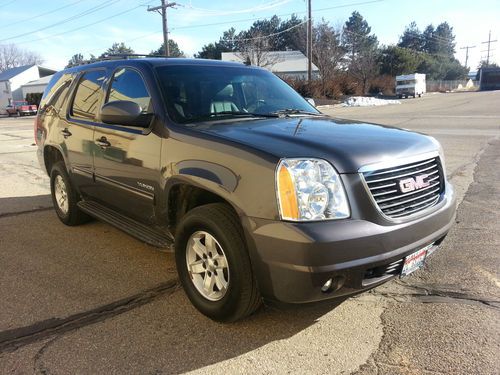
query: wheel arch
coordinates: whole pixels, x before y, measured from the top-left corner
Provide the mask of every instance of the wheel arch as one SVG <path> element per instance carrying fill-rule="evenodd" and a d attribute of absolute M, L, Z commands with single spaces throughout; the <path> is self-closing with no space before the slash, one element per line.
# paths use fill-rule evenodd
<path fill-rule="evenodd" d="M 235 213 L 239 218 L 243 212 L 230 196 L 229 192 L 220 187 L 210 186 L 210 183 L 202 184 L 194 179 L 184 178 L 175 178 L 172 182 L 172 178 L 166 190 L 166 210 L 169 228 L 174 235 L 178 224 L 189 211 L 200 206 L 212 203 L 223 203 L 228 205 Z"/>
<path fill-rule="evenodd" d="M 57 147 L 53 145 L 45 145 L 43 149 L 43 156 L 45 168 L 48 175 L 50 176 L 51 170 L 54 163 L 61 161 L 65 164 L 67 169 L 67 167 L 66 160 L 65 160 L 63 152 Z"/>

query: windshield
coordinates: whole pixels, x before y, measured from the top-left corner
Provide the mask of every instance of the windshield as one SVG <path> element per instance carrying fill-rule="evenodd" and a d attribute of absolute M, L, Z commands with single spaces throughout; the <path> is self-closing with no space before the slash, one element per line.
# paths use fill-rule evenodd
<path fill-rule="evenodd" d="M 175 122 L 183 124 L 225 118 L 268 116 L 286 110 L 294 110 L 295 115 L 305 111 L 312 114 L 319 114 L 319 112 L 283 81 L 268 71 L 243 66 L 238 67 L 191 65 L 181 66 L 164 66 L 157 68 L 160 81 L 166 100 L 166 104 L 169 115 Z"/>

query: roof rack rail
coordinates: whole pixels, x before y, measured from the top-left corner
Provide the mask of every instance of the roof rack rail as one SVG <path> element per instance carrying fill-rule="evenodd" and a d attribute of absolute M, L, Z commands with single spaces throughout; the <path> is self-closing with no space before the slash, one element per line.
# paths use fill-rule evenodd
<path fill-rule="evenodd" d="M 148 58 L 168 58 L 164 55 L 152 54 L 143 54 L 127 53 L 122 54 L 108 54 L 101 57 L 94 57 L 93 59 L 89 59 L 81 61 L 78 65 L 86 65 L 102 61 L 116 60 L 120 60 L 124 59 L 126 60 L 130 59 L 143 58 L 147 57 Z"/>
<path fill-rule="evenodd" d="M 161 58 L 165 58 L 167 57 L 163 55 L 153 54 L 146 54 L 126 53 L 122 53 L 124 54 L 118 53 L 120 54 L 107 54 L 105 55 L 101 58 L 98 60 L 106 60 L 123 59 L 127 59 L 145 57 Z"/>

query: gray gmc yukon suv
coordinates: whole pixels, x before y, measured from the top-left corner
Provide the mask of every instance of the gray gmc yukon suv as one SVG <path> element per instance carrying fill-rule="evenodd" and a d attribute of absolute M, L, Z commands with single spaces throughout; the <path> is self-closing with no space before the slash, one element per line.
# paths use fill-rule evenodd
<path fill-rule="evenodd" d="M 422 266 L 446 235 L 454 220 L 455 200 L 452 186 L 446 181 L 443 153 L 437 141 L 429 136 L 391 127 L 331 118 L 322 114 L 280 79 L 264 69 L 226 62 L 182 59 L 142 59 L 112 60 L 71 68 L 55 74 L 45 91 L 35 125 L 35 135 L 41 165 L 49 175 L 55 212 L 65 225 L 77 225 L 93 217 L 107 222 L 149 244 L 174 250 L 179 277 L 187 295 L 197 309 L 216 321 L 233 321 L 249 315 L 265 300 L 296 304 L 344 296 L 374 287 L 392 278 L 406 275 Z"/>

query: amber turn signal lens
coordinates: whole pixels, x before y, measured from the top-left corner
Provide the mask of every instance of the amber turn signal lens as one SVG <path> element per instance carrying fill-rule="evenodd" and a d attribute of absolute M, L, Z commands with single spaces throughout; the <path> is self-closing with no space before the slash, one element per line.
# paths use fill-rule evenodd
<path fill-rule="evenodd" d="M 299 216 L 298 211 L 298 207 L 297 198 L 293 181 L 291 176 L 288 170 L 285 165 L 281 165 L 278 174 L 278 178 L 279 200 L 281 208 L 281 214 L 283 219 L 288 219 L 297 220 Z"/>

